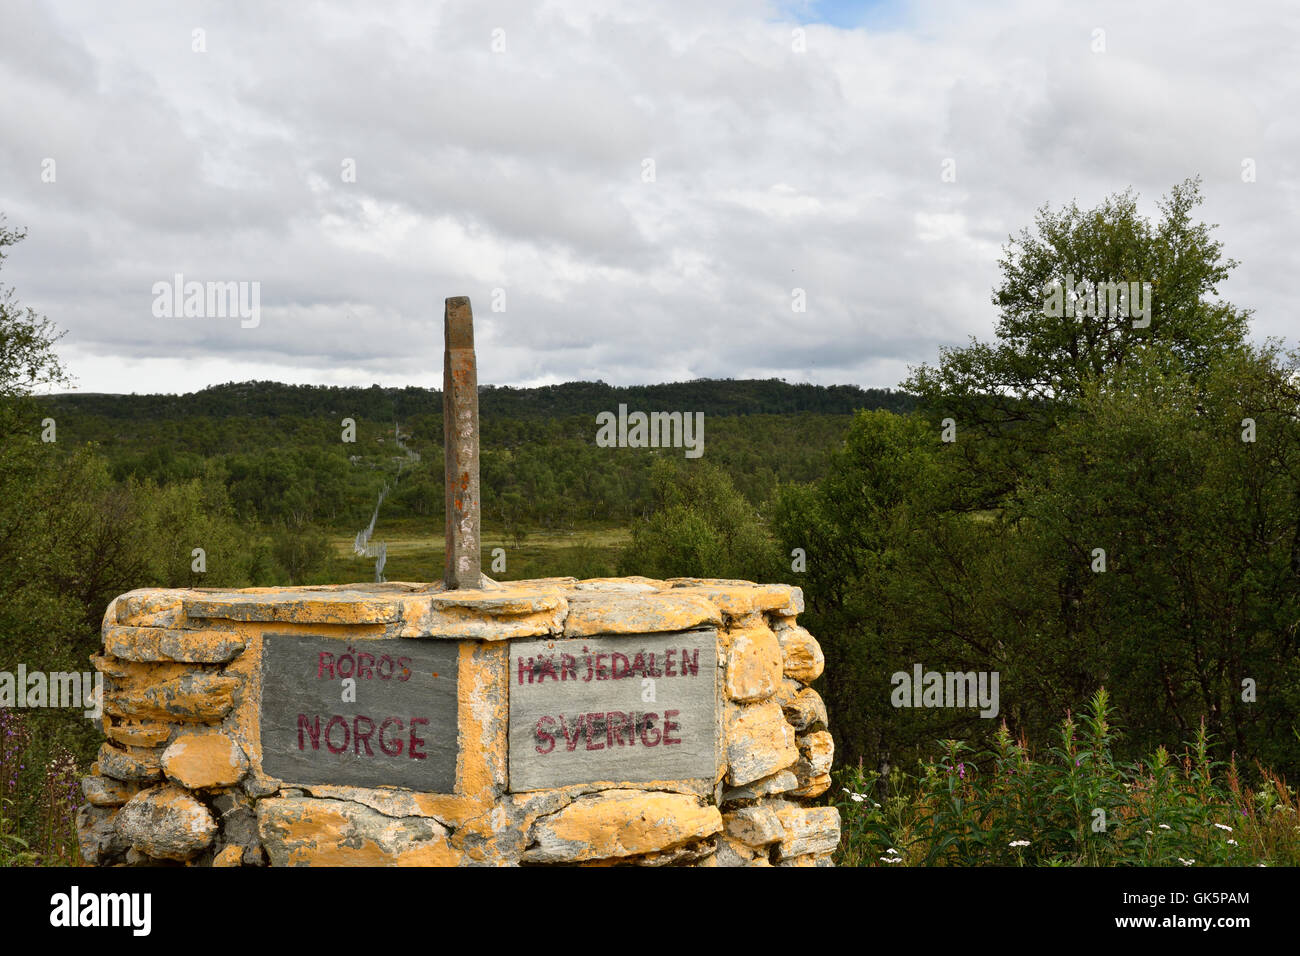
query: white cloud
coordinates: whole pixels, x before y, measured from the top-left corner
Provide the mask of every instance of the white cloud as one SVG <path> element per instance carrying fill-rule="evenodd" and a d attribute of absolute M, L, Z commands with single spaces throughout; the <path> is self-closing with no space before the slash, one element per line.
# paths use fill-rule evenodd
<path fill-rule="evenodd" d="M 68 332 L 64 355 L 85 390 L 188 390 L 231 379 L 438 385 L 441 378 L 441 300 L 465 293 L 475 302 L 482 381 L 516 385 L 598 377 L 612 383 L 752 375 L 893 387 L 911 364 L 935 361 L 940 346 L 991 334 L 999 247 L 1045 204 L 1092 206 L 1132 185 L 1147 216 L 1172 184 L 1200 173 L 1207 202 L 1198 212 L 1242 267 L 1219 292 L 1255 312 L 1255 335 L 1294 335 L 1285 280 L 1296 271 L 1297 154 L 1295 44 L 1300 19 L 1283 0 L 1257 7 L 1053 2 L 889 4 L 835 12 L 835 23 L 868 22 L 856 30 L 813 21 L 819 5 L 579 2 L 363 5 L 139 2 L 128 6 L 7 0 L 0 40 L 0 211 L 30 236 L 11 251 L 0 279 Z M 260 281 L 264 319 L 255 330 L 224 320 L 156 320 L 149 312 L 151 284 L 179 272 L 196 279 Z M 793 288 L 806 290 L 808 313 L 790 311 Z M 792 50 L 791 28 L 803 22 L 807 52 Z M 1258 182 L 1240 182 L 1244 157 L 1256 160 Z M 57 160 L 57 183 L 41 182 L 43 159 Z M 506 289 L 508 311 L 491 312 L 493 289 Z M 957 182 L 940 181 L 944 160 L 955 161 Z M 206 53 L 192 50 L 193 29 L 205 29 Z M 356 161 L 356 183 L 341 179 L 343 160 Z M 1105 30 L 1105 53 L 1091 51 L 1097 27 Z M 644 159 L 655 161 L 655 182 L 642 181 Z"/>

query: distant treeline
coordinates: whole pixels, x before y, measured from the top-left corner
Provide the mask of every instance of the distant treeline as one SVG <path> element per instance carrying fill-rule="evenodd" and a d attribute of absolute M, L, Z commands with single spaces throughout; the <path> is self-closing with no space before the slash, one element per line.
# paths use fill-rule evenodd
<path fill-rule="evenodd" d="M 335 388 L 263 382 L 217 386 L 184 396 L 72 394 L 41 398 L 42 412 L 57 420 L 59 442 L 71 448 L 91 443 L 105 458 L 114 481 L 152 481 L 162 486 L 203 479 L 223 486 L 237 520 L 247 523 L 309 523 L 344 530 L 364 527 L 382 484 L 392 484 L 383 519 L 441 517 L 443 505 L 441 393 L 430 389 Z M 485 521 L 513 533 L 528 528 L 571 528 L 577 523 L 628 523 L 651 508 L 650 465 L 656 458 L 684 459 L 681 449 L 607 449 L 596 446 L 596 414 L 626 404 L 631 410 L 704 412 L 704 459 L 730 473 L 737 489 L 754 505 L 761 505 L 783 481 L 807 482 L 821 477 L 827 454 L 841 442 L 855 409 L 907 409 L 915 402 L 908 393 L 848 386 L 789 385 L 779 381 L 703 381 L 619 389 L 597 382 L 528 389 L 485 387 L 481 390 L 480 418 Z M 394 424 L 421 461 L 414 463 L 394 443 Z M 355 442 L 343 440 L 345 418 L 355 421 Z"/>
<path fill-rule="evenodd" d="M 707 416 L 808 413 L 849 414 L 859 409 L 883 409 L 903 413 L 915 408 L 915 397 L 893 389 L 864 389 L 850 385 L 791 384 L 778 380 L 703 380 L 642 386 L 614 387 L 601 382 L 576 382 L 532 388 L 480 385 L 480 415 L 486 418 L 519 419 L 589 416 L 627 404 L 630 410 L 703 412 Z M 442 415 L 442 390 L 409 386 L 402 388 L 290 385 L 273 382 L 247 382 L 222 384 L 184 395 L 64 394 L 42 399 L 50 406 L 109 418 L 142 419 L 347 416 L 374 421 L 408 420 L 419 415 Z"/>

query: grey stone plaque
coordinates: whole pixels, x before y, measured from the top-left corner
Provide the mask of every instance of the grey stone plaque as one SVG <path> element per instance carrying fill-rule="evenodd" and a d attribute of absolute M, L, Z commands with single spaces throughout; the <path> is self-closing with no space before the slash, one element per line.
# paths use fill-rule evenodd
<path fill-rule="evenodd" d="M 263 773 L 291 784 L 388 785 L 444 794 L 454 791 L 458 748 L 457 686 L 459 647 L 455 642 L 424 642 L 403 639 L 351 640 L 311 636 L 267 634 L 263 642 L 260 726 Z"/>
<path fill-rule="evenodd" d="M 719 727 L 716 632 L 706 631 L 580 639 L 513 641 L 510 646 L 509 743 L 509 781 L 512 792 L 600 781 L 643 781 L 709 778 L 715 774 Z"/>

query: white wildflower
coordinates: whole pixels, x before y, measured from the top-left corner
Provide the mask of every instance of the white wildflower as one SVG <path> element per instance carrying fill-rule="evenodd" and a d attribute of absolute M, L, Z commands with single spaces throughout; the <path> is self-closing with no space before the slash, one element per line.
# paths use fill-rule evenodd
<path fill-rule="evenodd" d="M 1224 830 L 1228 832 L 1232 832 L 1233 828 L 1227 825 L 1219 823 L 1215 823 L 1214 826 L 1217 828 Z"/>
<path fill-rule="evenodd" d="M 1169 830 L 1171 829 L 1170 825 L 1162 823 L 1157 826 L 1162 829 Z"/>
<path fill-rule="evenodd" d="M 1017 840 L 1015 841 L 1011 841 L 1007 846 L 1014 847 L 1026 847 L 1031 845 L 1029 840 Z"/>

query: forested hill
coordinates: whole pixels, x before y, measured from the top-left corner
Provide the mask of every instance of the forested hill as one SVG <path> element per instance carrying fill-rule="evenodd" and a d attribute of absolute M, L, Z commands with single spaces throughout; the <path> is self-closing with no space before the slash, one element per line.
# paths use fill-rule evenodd
<path fill-rule="evenodd" d="M 630 410 L 701 412 L 708 416 L 799 413 L 846 414 L 862 408 L 908 412 L 916 399 L 907 393 L 888 389 L 864 389 L 850 385 L 789 384 L 779 380 L 703 380 L 643 386 L 616 387 L 600 382 L 576 382 L 532 388 L 480 386 L 480 414 L 493 419 L 521 419 L 593 415 L 626 404 Z M 63 394 L 41 399 L 53 407 L 108 418 L 154 420 L 193 418 L 349 416 L 379 421 L 404 420 L 420 415 L 442 415 L 441 390 L 415 387 L 395 388 L 352 388 L 256 382 L 222 384 L 184 395 Z"/>

